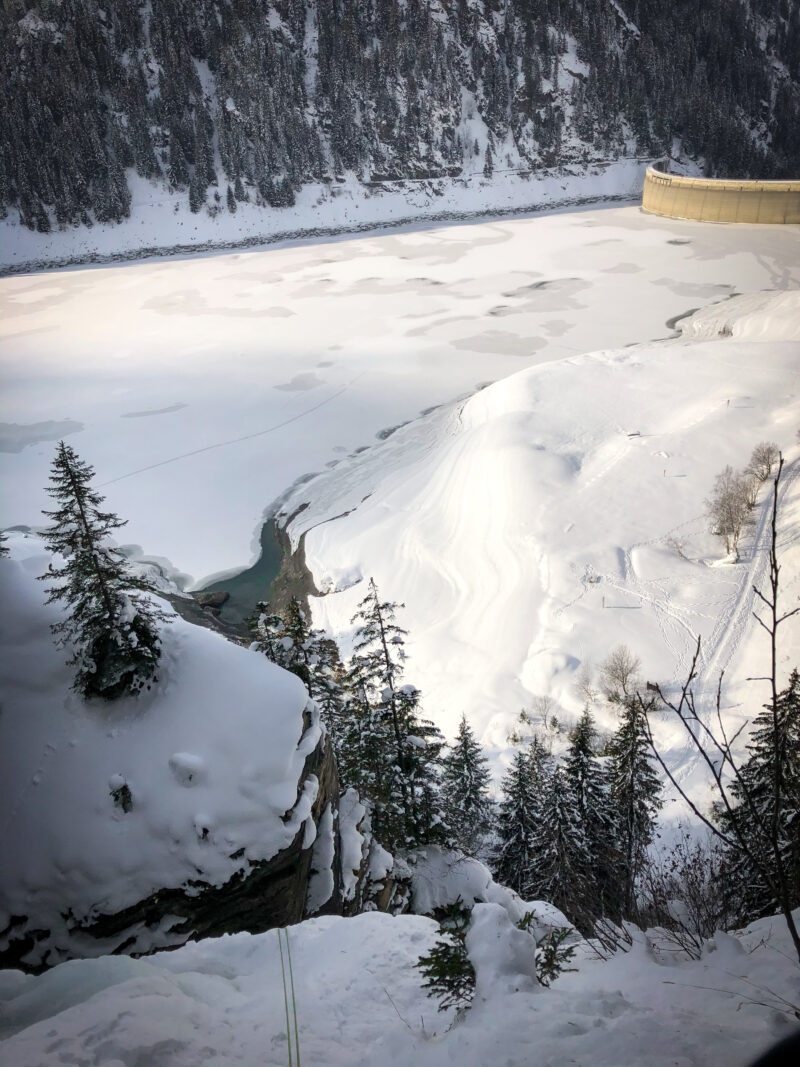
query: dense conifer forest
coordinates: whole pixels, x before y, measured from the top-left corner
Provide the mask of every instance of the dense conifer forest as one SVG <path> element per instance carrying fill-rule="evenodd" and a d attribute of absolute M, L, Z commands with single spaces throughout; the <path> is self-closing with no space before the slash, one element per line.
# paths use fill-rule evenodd
<path fill-rule="evenodd" d="M 130 213 L 132 172 L 187 194 L 192 210 L 233 211 L 242 200 L 278 207 L 291 204 L 305 182 L 334 182 L 349 171 L 365 182 L 529 169 L 632 155 L 664 156 L 678 137 L 682 152 L 696 157 L 715 175 L 778 177 L 796 173 L 800 147 L 800 8 L 788 0 L 620 0 L 244 0 L 8 0 L 0 11 L 0 217 L 17 208 L 23 225 L 45 231 L 56 226 L 123 220 Z"/>

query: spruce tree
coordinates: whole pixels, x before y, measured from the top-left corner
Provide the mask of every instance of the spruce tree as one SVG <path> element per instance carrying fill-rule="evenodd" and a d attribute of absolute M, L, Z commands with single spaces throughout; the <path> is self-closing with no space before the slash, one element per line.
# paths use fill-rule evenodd
<path fill-rule="evenodd" d="M 513 889 L 523 897 L 527 896 L 530 883 L 536 827 L 536 802 L 529 755 L 516 751 L 513 761 L 502 782 L 502 795 L 497 826 L 499 840 L 493 854 L 492 869 L 497 881 Z"/>
<path fill-rule="evenodd" d="M 104 498 L 89 485 L 95 471 L 62 441 L 58 446 L 51 470 L 51 485 L 47 492 L 58 503 L 56 510 L 43 512 L 52 521 L 44 536 L 46 546 L 64 562 L 51 564 L 41 579 L 55 582 L 48 590 L 48 602 L 63 601 L 71 614 L 51 627 L 60 647 L 67 644 L 73 649 L 69 663 L 77 666 L 74 688 L 85 696 L 101 696 L 111 700 L 126 693 L 136 693 L 154 681 L 161 648 L 158 624 L 167 617 L 144 593 L 150 586 L 133 579 L 123 558 L 105 543 L 110 534 L 125 525 L 115 514 L 99 510 Z"/>
<path fill-rule="evenodd" d="M 608 776 L 594 750 L 596 732 L 592 715 L 587 706 L 571 734 L 565 760 L 565 772 L 578 810 L 588 849 L 588 866 L 586 872 L 586 891 L 585 912 L 596 917 L 608 916 L 617 920 L 619 859 L 616 840 L 615 824 L 609 798 L 610 786 Z"/>
<path fill-rule="evenodd" d="M 633 696 L 624 700 L 620 725 L 609 746 L 610 766 L 611 805 L 616 827 L 621 867 L 619 877 L 621 914 L 627 918 L 633 918 L 635 913 L 635 892 L 637 880 L 645 865 L 647 848 L 652 841 L 658 813 L 662 805 L 662 783 L 653 766 L 647 733 L 645 716 L 648 710 Z"/>
<path fill-rule="evenodd" d="M 273 662 L 299 677 L 318 706 L 324 724 L 329 733 L 337 762 L 341 759 L 342 723 L 343 707 L 345 702 L 344 683 L 344 669 L 336 642 L 322 631 L 311 628 L 307 621 L 306 614 L 298 598 L 292 597 L 287 608 L 285 620 L 271 609 L 267 602 L 259 602 L 248 624 L 253 640 L 249 649 L 262 653 Z"/>
<path fill-rule="evenodd" d="M 783 877 L 789 888 L 791 908 L 800 907 L 800 746 L 800 676 L 795 668 L 786 688 L 778 694 L 775 705 L 767 704 L 752 723 L 754 727 L 748 747 L 749 757 L 731 783 L 730 791 L 736 803 L 730 812 L 719 806 L 716 812 L 718 824 L 730 842 L 725 849 L 725 858 L 729 868 L 733 909 L 738 921 L 745 923 L 776 912 L 781 906 L 775 890 Z M 747 843 L 748 852 L 738 843 L 742 838 Z M 753 856 L 761 862 L 753 864 Z"/>
<path fill-rule="evenodd" d="M 573 922 L 589 933 L 590 929 L 586 914 L 591 856 L 576 799 L 563 767 L 557 766 L 550 777 L 546 791 L 539 804 L 539 814 L 534 826 L 532 840 L 532 861 L 527 883 L 528 892 L 537 899 L 544 899 L 558 908 Z"/>
<path fill-rule="evenodd" d="M 367 593 L 353 619 L 357 626 L 348 685 L 354 697 L 349 706 L 350 713 L 344 746 L 357 745 L 356 765 L 348 758 L 347 773 L 352 784 L 360 783 L 360 792 L 371 802 L 373 827 L 377 838 L 390 850 L 404 850 L 447 837 L 440 799 L 439 768 L 443 739 L 437 728 L 421 715 L 419 693 L 414 686 L 399 685 L 405 658 L 404 643 L 405 631 L 395 622 L 398 604 L 381 600 L 374 580 L 370 579 Z"/>
<path fill-rule="evenodd" d="M 464 714 L 462 716 L 456 740 L 442 760 L 442 789 L 447 823 L 452 834 L 455 845 L 468 855 L 475 857 L 489 830 L 493 815 L 493 807 L 488 789 L 490 778 L 488 762 Z"/>

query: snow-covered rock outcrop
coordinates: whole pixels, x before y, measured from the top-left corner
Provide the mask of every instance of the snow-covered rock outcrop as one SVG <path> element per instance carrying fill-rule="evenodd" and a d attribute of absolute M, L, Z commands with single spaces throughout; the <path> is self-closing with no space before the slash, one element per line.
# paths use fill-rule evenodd
<path fill-rule="evenodd" d="M 299 921 L 305 913 L 310 872 L 314 869 L 313 911 L 339 907 L 339 881 L 334 814 L 339 787 L 334 760 L 316 709 L 298 679 L 261 657 L 176 617 L 163 631 L 164 648 L 157 683 L 137 698 L 86 702 L 72 691 L 66 652 L 55 649 L 49 627 L 61 609 L 44 604 L 45 588 L 35 579 L 47 569 L 48 557 L 38 538 L 17 536 L 10 540 L 11 557 L 0 560 L 0 688 L 2 692 L 0 802 L 0 960 L 36 970 L 68 957 L 117 952 L 141 953 L 204 936 L 245 929 L 255 931 Z"/>

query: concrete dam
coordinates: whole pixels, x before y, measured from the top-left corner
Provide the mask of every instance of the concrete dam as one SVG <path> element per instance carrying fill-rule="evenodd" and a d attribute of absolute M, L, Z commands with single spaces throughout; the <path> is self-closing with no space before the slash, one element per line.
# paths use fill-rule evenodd
<path fill-rule="evenodd" d="M 800 224 L 800 180 L 777 180 L 773 181 L 694 178 L 666 174 L 649 167 L 646 173 L 643 191 L 642 208 L 649 213 L 670 217 L 712 222 Z"/>

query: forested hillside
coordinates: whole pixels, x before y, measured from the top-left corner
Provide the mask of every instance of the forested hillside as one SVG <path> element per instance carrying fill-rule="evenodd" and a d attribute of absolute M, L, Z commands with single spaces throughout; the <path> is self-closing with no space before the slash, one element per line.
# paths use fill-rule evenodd
<path fill-rule="evenodd" d="M 278 207 L 292 203 L 297 190 L 308 181 L 332 181 L 350 170 L 363 182 L 525 169 L 630 155 L 664 155 L 680 137 L 681 151 L 700 158 L 713 174 L 781 176 L 797 171 L 800 145 L 800 7 L 787 0 L 512 0 L 95 0 L 6 0 L 0 12 L 0 215 L 18 207 L 23 224 L 43 231 L 68 224 L 122 220 L 130 211 L 129 168 L 174 190 L 186 190 L 192 209 L 234 210 L 242 200 Z"/>

